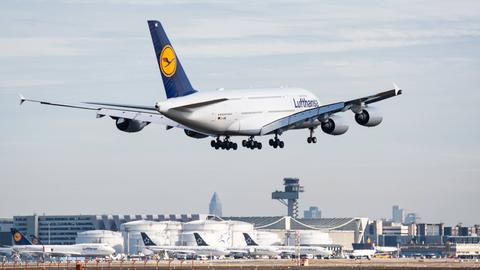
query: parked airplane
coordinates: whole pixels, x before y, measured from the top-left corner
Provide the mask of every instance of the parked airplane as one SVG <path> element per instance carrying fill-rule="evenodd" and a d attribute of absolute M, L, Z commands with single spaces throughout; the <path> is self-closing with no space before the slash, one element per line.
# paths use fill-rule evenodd
<path fill-rule="evenodd" d="M 248 247 L 250 247 L 253 249 L 250 254 L 250 255 L 254 256 L 263 257 L 277 257 L 282 253 L 277 247 L 273 246 L 263 246 L 259 245 L 250 237 L 248 233 L 243 233 L 245 241 Z"/>
<path fill-rule="evenodd" d="M 242 146 L 252 149 L 262 149 L 262 143 L 255 140 L 256 136 L 270 135 L 269 146 L 283 148 L 285 143 L 278 138 L 283 132 L 294 129 L 305 129 L 309 130 L 308 143 L 316 143 L 317 139 L 314 135 L 314 130 L 319 126 L 323 132 L 332 135 L 342 135 L 349 129 L 338 113 L 350 110 L 355 114 L 355 120 L 359 125 L 370 127 L 379 125 L 383 119 L 380 113 L 370 104 L 402 94 L 396 84 L 394 89 L 365 97 L 323 105 L 313 93 L 300 88 L 285 88 L 226 90 L 221 89 L 217 91 L 201 92 L 193 88 L 160 22 L 156 21 L 148 21 L 148 23 L 157 61 L 163 81 L 167 99 L 148 106 L 92 102 L 86 102 L 79 104 L 69 104 L 30 99 L 20 96 L 20 105 L 26 101 L 49 105 L 91 110 L 96 112 L 97 118 L 108 116 L 115 120 L 117 129 L 126 132 L 138 132 L 151 123 L 163 124 L 169 129 L 175 127 L 182 129 L 188 137 L 198 138 L 214 137 L 210 144 L 216 149 L 237 149 L 237 143 L 231 141 L 231 136 L 248 136 L 247 140 L 242 140 Z"/>
<path fill-rule="evenodd" d="M 251 254 L 251 249 L 248 247 L 228 247 L 228 243 L 224 240 L 226 239 L 222 239 L 220 240 L 221 244 L 220 245 L 216 245 L 228 251 L 230 257 L 244 257 L 247 255 Z M 194 233 L 194 235 L 196 242 L 198 246 L 211 246 L 201 237 L 199 233 Z"/>
<path fill-rule="evenodd" d="M 145 232 L 141 232 L 142 239 L 144 244 L 147 249 L 157 254 L 163 254 L 168 253 L 166 254 L 182 255 L 199 256 L 216 257 L 220 257 L 230 254 L 225 248 L 219 247 L 210 247 L 212 246 L 198 244 L 199 243 L 198 239 L 197 241 L 198 246 L 173 246 L 163 245 L 161 246 L 154 243 L 151 239 Z"/>
<path fill-rule="evenodd" d="M 364 258 L 369 259 L 376 255 L 387 254 L 393 255 L 396 252 L 398 252 L 398 248 L 394 247 L 380 246 L 376 246 L 372 244 L 368 243 L 354 243 L 352 245 L 354 249 L 349 255 L 348 253 L 348 257 L 352 259 L 360 259 Z"/>
<path fill-rule="evenodd" d="M 300 256 L 306 256 L 310 255 L 316 257 L 320 257 L 329 258 L 332 254 L 332 252 L 322 247 L 312 246 L 268 246 L 260 247 L 251 237 L 248 233 L 243 233 L 246 242 L 248 246 L 252 246 L 257 247 L 264 249 L 269 248 L 276 252 L 279 254 L 283 254 L 294 255 L 298 252 Z"/>
<path fill-rule="evenodd" d="M 16 229 L 12 228 L 11 231 L 14 242 L 15 245 L 12 248 L 15 253 L 32 255 L 33 256 L 41 256 L 45 255 L 52 256 L 57 256 L 64 257 L 62 256 L 81 257 L 104 257 L 113 255 L 116 252 L 113 248 L 105 244 L 86 244 L 64 245 L 45 245 L 39 244 L 35 245 L 30 242 L 21 232 Z"/>

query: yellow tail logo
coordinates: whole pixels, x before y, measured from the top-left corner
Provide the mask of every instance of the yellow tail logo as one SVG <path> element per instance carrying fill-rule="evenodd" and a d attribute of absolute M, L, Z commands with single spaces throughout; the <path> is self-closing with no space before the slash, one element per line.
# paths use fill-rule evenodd
<path fill-rule="evenodd" d="M 176 61 L 176 56 L 173 49 L 170 45 L 165 45 L 161 52 L 159 61 L 161 71 L 164 76 L 169 77 L 173 76 L 175 73 L 177 64 Z"/>

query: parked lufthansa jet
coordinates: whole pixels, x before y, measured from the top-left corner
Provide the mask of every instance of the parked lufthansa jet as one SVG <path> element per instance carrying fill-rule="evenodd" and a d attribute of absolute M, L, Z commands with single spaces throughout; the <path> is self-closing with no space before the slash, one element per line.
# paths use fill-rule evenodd
<path fill-rule="evenodd" d="M 296 88 L 249 89 L 235 90 L 199 91 L 192 86 L 160 22 L 156 21 L 148 21 L 156 57 L 162 77 L 167 99 L 148 106 L 91 102 L 86 102 L 76 105 L 28 99 L 21 96 L 20 104 L 26 101 L 49 105 L 91 110 L 96 112 L 97 118 L 108 116 L 115 120 L 117 129 L 126 132 L 138 132 L 151 123 L 163 124 L 169 129 L 174 127 L 183 129 L 187 136 L 195 138 L 214 137 L 210 145 L 216 149 L 237 150 L 237 143 L 230 140 L 235 136 L 244 136 L 249 138 L 242 141 L 242 146 L 251 149 L 262 149 L 262 143 L 255 140 L 255 136 L 271 136 L 268 144 L 274 148 L 284 148 L 284 143 L 279 137 L 283 132 L 293 129 L 305 129 L 309 131 L 307 139 L 307 143 L 316 143 L 317 139 L 313 136 L 315 128 L 320 127 L 323 132 L 332 135 L 342 135 L 348 130 L 348 126 L 342 120 L 339 113 L 350 110 L 354 113 L 356 122 L 362 126 L 371 127 L 378 125 L 382 122 L 382 116 L 371 104 L 401 94 L 401 90 L 396 86 L 391 90 L 360 98 L 322 105 L 314 94 L 304 89 Z"/>

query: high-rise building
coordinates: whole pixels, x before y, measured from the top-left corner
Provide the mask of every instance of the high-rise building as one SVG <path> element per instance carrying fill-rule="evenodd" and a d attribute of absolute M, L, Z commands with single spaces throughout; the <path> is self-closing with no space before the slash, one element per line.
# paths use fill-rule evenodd
<path fill-rule="evenodd" d="M 405 217 L 404 223 L 407 224 L 414 224 L 418 223 L 419 219 L 418 215 L 415 213 L 407 213 Z"/>
<path fill-rule="evenodd" d="M 398 205 L 394 205 L 392 208 L 392 221 L 398 223 L 403 223 L 404 221 L 404 209 L 399 208 L 399 206 Z"/>
<path fill-rule="evenodd" d="M 220 200 L 219 197 L 215 191 L 209 203 L 209 213 L 210 215 L 214 215 L 220 217 L 222 216 L 222 205 Z"/>
<path fill-rule="evenodd" d="M 318 209 L 320 208 L 313 206 L 312 206 L 308 208 L 310 209 L 304 211 L 304 219 L 320 219 L 321 217 L 321 210 Z"/>

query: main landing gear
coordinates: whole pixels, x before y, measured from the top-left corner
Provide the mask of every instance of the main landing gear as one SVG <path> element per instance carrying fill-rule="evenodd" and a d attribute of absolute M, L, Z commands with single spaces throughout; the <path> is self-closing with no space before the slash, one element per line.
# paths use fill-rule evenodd
<path fill-rule="evenodd" d="M 310 143 L 317 143 L 317 138 L 313 136 L 314 130 L 313 128 L 308 129 L 310 130 L 310 134 L 308 138 L 307 137 L 307 141 L 310 145 Z"/>
<path fill-rule="evenodd" d="M 247 140 L 243 140 L 242 142 L 242 146 L 248 148 L 250 148 L 252 150 L 256 148 L 260 150 L 261 148 L 262 150 L 262 143 L 257 141 L 255 141 L 253 136 L 252 136 Z"/>
<path fill-rule="evenodd" d="M 220 137 L 217 137 L 217 139 L 211 141 L 211 147 L 215 148 L 216 150 L 220 149 L 227 150 L 234 149 L 232 150 L 237 150 L 238 146 L 236 143 L 232 142 L 229 139 L 231 138 L 228 136 L 227 135 L 223 141 L 220 140 Z"/>
<path fill-rule="evenodd" d="M 283 148 L 284 148 L 284 142 L 282 141 L 278 138 L 278 133 L 277 135 L 276 133 L 274 138 L 269 140 L 269 145 L 273 147 L 274 148 L 278 148 L 276 147 Z"/>

